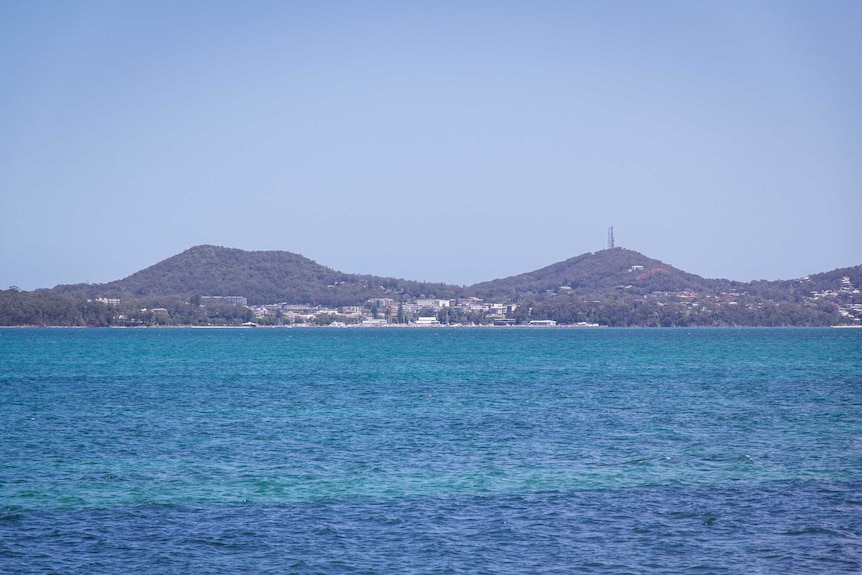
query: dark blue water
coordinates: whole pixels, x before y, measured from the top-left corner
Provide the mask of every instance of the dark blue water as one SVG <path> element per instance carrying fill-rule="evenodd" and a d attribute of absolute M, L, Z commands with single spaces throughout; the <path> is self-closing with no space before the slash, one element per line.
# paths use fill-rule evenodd
<path fill-rule="evenodd" d="M 7 573 L 797 573 L 857 573 L 862 571 L 862 330 L 629 330 L 453 329 L 165 330 L 0 330 L 0 572 Z"/>

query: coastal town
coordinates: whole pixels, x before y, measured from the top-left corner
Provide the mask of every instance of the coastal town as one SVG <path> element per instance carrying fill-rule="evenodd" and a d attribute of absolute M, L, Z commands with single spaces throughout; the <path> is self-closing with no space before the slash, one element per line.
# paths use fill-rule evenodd
<path fill-rule="evenodd" d="M 341 273 L 289 252 L 253 252 L 207 245 L 197 246 L 121 280 L 104 284 L 79 284 L 26 292 L 13 287 L 0 291 L 0 326 L 176 327 L 443 327 L 447 326 L 530 327 L 715 327 L 862 326 L 862 265 L 788 280 L 742 282 L 720 279 L 706 279 L 630 250 L 615 247 L 579 256 L 530 272 L 469 286 L 435 284 L 385 277 Z"/>
<path fill-rule="evenodd" d="M 333 307 L 285 302 L 250 306 L 245 296 L 208 296 L 196 296 L 189 303 L 202 308 L 234 308 L 238 320 L 226 323 L 248 327 L 438 327 L 449 326 L 602 327 L 607 324 L 590 321 L 562 322 L 545 317 L 533 317 L 532 308 L 509 302 L 489 302 L 477 297 L 449 299 L 441 298 L 418 298 L 407 300 L 390 297 L 370 298 L 362 304 Z M 702 313 L 711 309 L 755 310 L 764 306 L 763 301 L 752 300 L 746 292 L 722 292 L 718 294 L 700 294 L 687 289 L 675 292 L 657 291 L 642 297 L 646 304 L 662 308 L 673 306 L 684 313 Z M 847 277 L 841 277 L 839 289 L 811 291 L 806 301 L 833 307 L 848 325 L 862 325 L 862 303 L 858 303 L 861 290 Z M 170 310 L 165 307 L 142 308 L 133 316 L 117 315 L 115 325 L 156 325 L 175 324 Z M 115 298 L 96 298 L 96 302 L 118 310 L 121 301 Z M 549 295 L 568 295 L 573 290 L 567 286 L 562 286 Z M 620 285 L 615 288 L 622 293 L 629 289 L 631 285 Z M 810 279 L 806 277 L 798 280 L 802 285 Z M 209 323 L 218 326 L 226 322 Z"/>
<path fill-rule="evenodd" d="M 407 302 L 399 302 L 391 298 L 371 298 L 363 305 L 329 308 L 285 303 L 249 306 L 255 325 L 318 325 L 341 326 L 354 325 L 367 327 L 401 325 L 423 326 L 464 325 L 480 325 L 503 326 L 522 325 L 538 327 L 555 327 L 559 323 L 552 319 L 523 319 L 525 314 L 517 314 L 518 305 L 511 303 L 487 302 L 475 297 L 462 299 L 417 299 Z M 746 310 L 764 304 L 749 301 L 744 292 L 725 292 L 715 295 L 700 295 L 690 290 L 677 292 L 656 292 L 647 296 L 663 307 L 666 301 L 674 301 L 690 311 L 707 306 L 743 306 Z M 860 289 L 852 284 L 849 277 L 841 277 L 841 288 L 834 290 L 811 291 L 808 299 L 813 302 L 822 302 L 835 307 L 840 315 L 858 325 L 862 323 L 862 303 L 854 303 L 860 294 Z M 576 322 L 568 325 L 575 327 L 601 327 L 600 323 Z M 240 298 L 228 298 L 233 303 L 245 305 Z M 572 289 L 562 285 L 558 292 L 564 293 Z M 630 287 L 621 285 L 617 289 L 624 290 Z M 799 279 L 801 283 L 808 281 L 806 277 Z"/>
<path fill-rule="evenodd" d="M 200 296 L 201 305 L 227 305 L 243 307 L 249 310 L 251 318 L 242 324 L 246 326 L 337 327 L 355 326 L 366 327 L 406 326 L 419 327 L 435 327 L 460 325 L 511 326 L 519 323 L 513 316 L 518 306 L 513 304 L 483 302 L 480 298 L 471 297 L 462 300 L 421 298 L 405 302 L 386 297 L 369 299 L 362 305 L 331 307 L 284 303 L 249 306 L 244 296 Z M 552 327 L 558 325 L 556 321 L 545 319 L 528 320 L 523 325 L 538 327 Z M 165 308 L 151 308 L 139 310 L 158 316 L 169 317 L 169 311 Z M 99 298 L 100 303 L 115 306 L 120 304 L 119 299 Z M 598 323 L 578 322 L 575 327 L 600 327 Z"/>

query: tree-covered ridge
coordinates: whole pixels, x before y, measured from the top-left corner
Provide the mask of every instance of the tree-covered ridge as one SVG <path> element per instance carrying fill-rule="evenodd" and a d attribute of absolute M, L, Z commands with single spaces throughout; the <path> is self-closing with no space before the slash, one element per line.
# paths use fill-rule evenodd
<path fill-rule="evenodd" d="M 467 288 L 484 297 L 506 298 L 519 304 L 515 317 L 522 323 L 532 319 L 546 319 L 565 324 L 594 323 L 610 326 L 822 326 L 857 323 L 854 318 L 862 317 L 862 295 L 852 286 L 862 286 L 862 266 L 840 269 L 795 280 L 740 282 L 721 279 L 707 279 L 683 271 L 633 251 L 617 248 L 579 256 L 532 272 L 481 284 Z"/>
<path fill-rule="evenodd" d="M 26 292 L 12 288 L 0 292 L 0 325 L 220 325 L 262 320 L 250 308 L 203 296 L 242 296 L 251 306 L 282 303 L 322 309 L 322 315 L 340 320 L 358 313 L 375 319 L 396 317 L 398 321 L 427 312 L 418 302 L 436 300 L 449 302 L 438 311 L 441 323 L 489 323 L 502 318 L 524 324 L 534 320 L 552 320 L 560 324 L 586 323 L 613 326 L 814 326 L 862 323 L 862 266 L 834 270 L 794 280 L 742 282 L 703 278 L 630 250 L 617 248 L 588 253 L 527 273 L 465 287 L 338 272 L 295 253 L 280 251 L 249 251 L 205 245 L 192 248 L 120 280 L 104 284 L 80 284 Z M 284 322 L 294 306 L 280 307 L 266 321 Z"/>
<path fill-rule="evenodd" d="M 727 283 L 722 280 L 708 280 L 696 275 L 684 272 L 660 261 L 649 258 L 635 251 L 617 248 L 593 253 L 588 253 L 559 262 L 535 271 L 471 286 L 468 290 L 472 295 L 485 298 L 497 298 L 501 297 L 520 298 L 526 294 L 539 295 L 549 291 L 556 292 L 563 288 L 579 293 L 592 293 L 612 290 L 621 286 L 640 294 L 658 291 L 676 291 L 687 290 L 710 291 L 719 289 Z"/>
<path fill-rule="evenodd" d="M 100 285 L 82 285 L 58 286 L 56 290 L 65 293 L 84 293 L 91 297 L 137 298 L 160 295 L 177 295 L 188 297 L 196 295 L 245 296 L 250 304 L 285 302 L 333 306 L 360 304 L 369 298 L 392 294 L 425 295 L 432 297 L 458 297 L 461 288 L 444 284 L 433 284 L 367 275 L 346 274 L 321 265 L 301 255 L 285 251 L 251 251 L 201 244 L 120 280 Z"/>

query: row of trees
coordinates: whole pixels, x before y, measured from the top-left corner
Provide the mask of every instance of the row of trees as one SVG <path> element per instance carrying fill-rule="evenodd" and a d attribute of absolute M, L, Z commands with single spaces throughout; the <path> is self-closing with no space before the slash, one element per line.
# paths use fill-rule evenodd
<path fill-rule="evenodd" d="M 196 304 L 179 297 L 147 298 L 124 300 L 118 305 L 110 305 L 100 301 L 90 299 L 80 294 L 66 294 L 48 290 L 28 292 L 12 288 L 0 291 L 0 326 L 78 326 L 97 327 L 120 326 L 187 325 L 232 325 L 250 321 L 253 313 L 246 307 L 220 303 Z"/>
<path fill-rule="evenodd" d="M 516 319 L 523 322 L 529 319 L 551 319 L 561 323 L 571 324 L 581 322 L 596 323 L 613 327 L 696 327 L 753 326 L 771 327 L 794 326 L 827 326 L 841 324 L 843 319 L 834 303 L 826 301 L 779 302 L 750 298 L 742 298 L 734 304 L 714 301 L 701 302 L 696 306 L 666 299 L 620 296 L 587 301 L 568 295 L 560 295 L 520 306 L 515 312 Z"/>
<path fill-rule="evenodd" d="M 21 291 L 15 288 L 0 291 L 0 325 L 10 326 L 19 325 L 58 325 L 62 326 L 107 325 L 107 319 L 103 316 L 106 306 L 95 302 L 90 302 L 80 296 L 61 294 L 48 290 L 40 290 L 33 292 Z"/>
<path fill-rule="evenodd" d="M 733 302 L 726 298 L 703 297 L 695 301 L 681 301 L 672 294 L 661 296 L 659 291 L 646 297 L 633 289 L 612 289 L 587 293 L 575 288 L 558 292 L 524 292 L 516 296 L 517 307 L 510 317 L 520 323 L 549 318 L 563 325 L 584 322 L 610 326 L 825 326 L 852 322 L 854 318 L 840 315 L 839 304 L 846 310 L 862 302 L 862 297 L 851 290 L 835 291 L 836 286 L 846 285 L 845 276 L 825 278 L 816 277 L 781 288 L 777 282 L 753 282 L 746 285 L 748 292 L 733 296 Z M 254 320 L 249 308 L 211 300 L 202 303 L 200 296 L 147 296 L 122 299 L 120 305 L 109 305 L 79 292 L 65 292 L 61 290 L 40 290 L 29 292 L 12 288 L 0 291 L 0 325 L 104 326 L 189 325 L 235 325 Z M 475 324 L 490 323 L 491 319 L 481 313 L 464 311 L 457 308 L 444 308 L 438 312 L 438 320 L 444 324 Z M 315 323 L 325 325 L 333 321 L 348 323 L 354 320 L 338 315 L 316 318 Z M 835 295 L 819 299 L 810 297 L 811 287 L 832 289 Z M 409 319 L 399 304 L 397 320 L 405 324 Z M 862 277 L 850 279 L 852 285 L 862 284 Z M 286 318 L 274 318 L 281 324 Z"/>

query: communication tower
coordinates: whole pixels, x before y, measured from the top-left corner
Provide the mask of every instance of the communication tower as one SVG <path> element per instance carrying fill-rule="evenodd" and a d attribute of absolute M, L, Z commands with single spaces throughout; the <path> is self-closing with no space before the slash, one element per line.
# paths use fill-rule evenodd
<path fill-rule="evenodd" d="M 608 249 L 614 249 L 615 246 L 613 230 L 613 226 L 612 226 L 608 228 Z"/>

